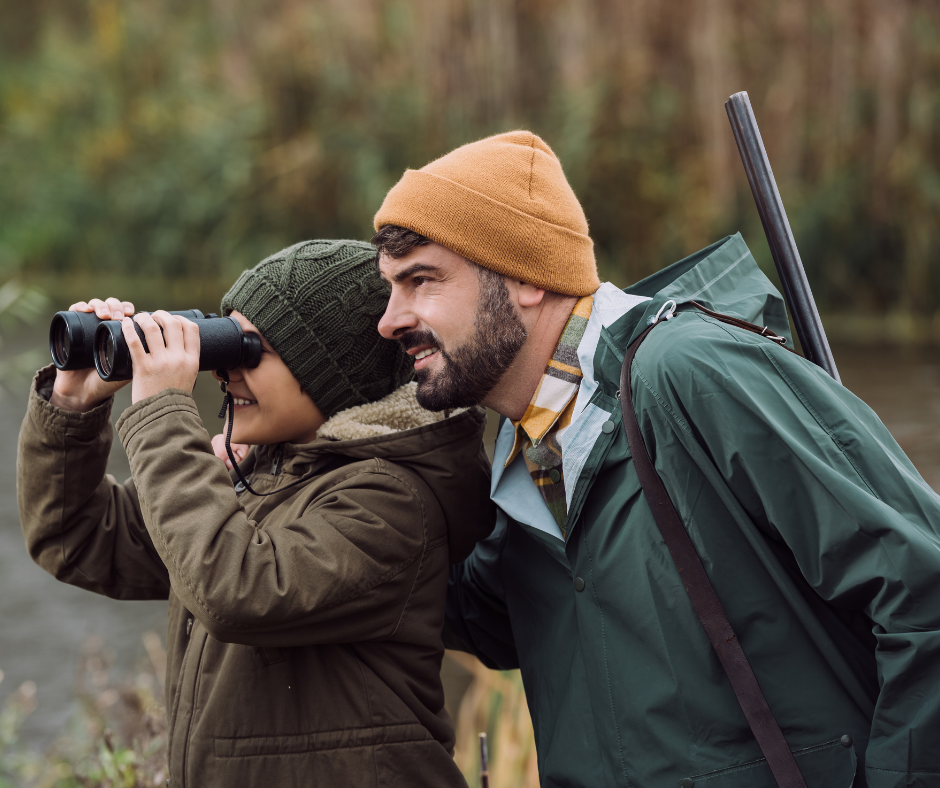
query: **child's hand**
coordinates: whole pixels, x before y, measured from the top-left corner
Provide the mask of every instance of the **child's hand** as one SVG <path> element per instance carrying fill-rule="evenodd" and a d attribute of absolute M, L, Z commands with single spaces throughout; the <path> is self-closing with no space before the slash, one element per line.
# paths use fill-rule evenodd
<path fill-rule="evenodd" d="M 150 315 L 142 312 L 133 319 L 125 318 L 122 323 L 122 332 L 127 343 L 133 366 L 132 399 L 135 403 L 168 388 L 176 388 L 192 392 L 199 371 L 200 339 L 197 324 L 183 317 L 171 315 L 167 311 L 159 310 Z M 145 349 L 133 326 L 135 319 L 143 332 L 149 349 L 149 354 Z"/>
<path fill-rule="evenodd" d="M 227 468 L 232 469 L 232 465 L 225 448 L 225 434 L 218 434 L 213 437 L 211 441 L 215 456 L 224 461 Z M 245 459 L 250 448 L 250 445 L 233 443 L 231 446 L 232 451 L 239 463 Z"/>
<path fill-rule="evenodd" d="M 70 411 L 85 412 L 104 402 L 127 383 L 126 381 L 104 382 L 99 376 L 93 365 L 90 369 L 66 370 L 57 370 L 50 402 L 54 406 Z M 69 311 L 86 312 L 94 312 L 101 320 L 121 319 L 134 313 L 134 305 L 130 302 L 109 298 L 105 301 L 96 298 L 86 302 L 78 302 L 69 306 Z"/>

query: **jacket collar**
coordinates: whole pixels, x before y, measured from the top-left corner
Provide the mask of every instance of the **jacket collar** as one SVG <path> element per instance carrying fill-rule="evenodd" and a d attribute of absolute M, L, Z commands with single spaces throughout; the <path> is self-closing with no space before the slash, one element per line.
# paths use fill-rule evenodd
<path fill-rule="evenodd" d="M 733 315 L 747 321 L 768 327 L 779 335 L 787 337 L 792 348 L 792 342 L 785 304 L 779 292 L 758 266 L 739 232 L 717 242 L 625 289 L 625 293 L 651 297 L 642 313 L 638 310 L 611 328 L 611 334 L 618 337 L 625 349 L 646 327 L 648 320 L 670 299 L 680 306 L 694 300 L 718 312 Z"/>
<path fill-rule="evenodd" d="M 586 329 L 578 348 L 578 354 L 583 376 L 578 394 L 572 423 L 578 419 L 598 388 L 595 369 L 595 357 L 602 330 L 608 329 L 624 317 L 635 310 L 635 320 L 638 321 L 643 311 L 635 308 L 650 301 L 649 297 L 626 292 L 609 283 L 603 283 L 595 294 L 594 307 Z"/>
<path fill-rule="evenodd" d="M 622 291 L 605 282 L 595 294 L 594 309 L 577 351 L 584 376 L 578 393 L 573 420 L 562 441 L 566 494 L 569 513 L 568 529 L 569 539 L 576 519 L 596 475 L 600 444 L 613 440 L 620 428 L 616 412 L 616 391 L 624 351 L 662 305 L 672 299 L 680 306 L 694 299 L 715 310 L 767 326 L 779 334 L 790 337 L 785 307 L 778 291 L 758 267 L 740 234 L 728 237 L 668 267 Z M 512 471 L 518 463 L 502 468 L 513 441 L 513 426 L 505 419 L 498 435 L 491 487 L 493 500 L 512 518 L 561 544 L 561 532 L 526 474 Z M 618 430 L 604 433 L 602 427 L 613 416 Z"/>
<path fill-rule="evenodd" d="M 605 283 L 595 292 L 592 312 L 577 351 L 583 374 L 571 425 L 561 439 L 567 501 L 570 506 L 574 483 L 568 484 L 567 479 L 576 480 L 588 456 L 582 446 L 589 433 L 593 438 L 601 425 L 582 418 L 585 407 L 593 396 L 597 386 L 594 373 L 594 356 L 602 331 L 635 308 L 649 300 L 646 296 L 627 294 L 611 284 Z M 491 484 L 491 497 L 511 518 L 557 539 L 560 546 L 563 538 L 560 529 L 532 483 L 523 461 L 518 458 L 504 467 L 513 445 L 515 433 L 512 423 L 508 419 L 503 421 L 497 440 Z"/>

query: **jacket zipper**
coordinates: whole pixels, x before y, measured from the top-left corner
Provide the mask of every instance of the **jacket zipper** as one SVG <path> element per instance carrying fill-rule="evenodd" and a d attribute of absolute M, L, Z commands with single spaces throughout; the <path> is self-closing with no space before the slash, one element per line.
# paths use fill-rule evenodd
<path fill-rule="evenodd" d="M 170 726 L 167 732 L 172 736 L 175 727 L 178 720 L 178 714 L 180 702 L 182 696 L 184 679 L 191 643 L 191 633 L 194 622 L 194 617 L 188 614 L 186 626 L 186 645 L 183 655 L 175 695 L 169 717 Z M 168 750 L 167 755 L 167 765 L 172 764 L 172 752 L 179 746 L 178 737 L 172 737 L 171 746 Z M 167 785 L 170 785 L 170 779 L 167 779 Z M 185 752 L 185 740 L 184 742 L 184 754 Z"/>
<path fill-rule="evenodd" d="M 201 663 L 206 644 L 203 641 L 203 646 L 200 650 L 196 663 L 194 667 L 196 674 L 194 681 L 188 722 L 186 726 L 186 731 L 183 743 L 183 750 L 181 758 L 180 773 L 182 784 L 179 788 L 185 788 L 187 781 L 187 764 L 189 752 L 189 746 L 193 723 L 196 712 L 196 699 L 198 696 L 199 687 L 201 679 Z M 189 639 L 190 645 L 192 640 L 192 626 L 188 624 Z M 190 647 L 188 643 L 187 653 Z"/>
<path fill-rule="evenodd" d="M 271 475 L 276 476 L 280 475 L 283 455 L 283 449 L 281 445 L 278 445 L 274 451 L 271 470 Z"/>

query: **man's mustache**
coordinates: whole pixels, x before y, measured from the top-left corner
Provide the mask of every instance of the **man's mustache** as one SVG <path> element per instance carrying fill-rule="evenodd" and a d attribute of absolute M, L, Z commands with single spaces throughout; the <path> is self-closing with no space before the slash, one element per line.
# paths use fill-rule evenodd
<path fill-rule="evenodd" d="M 416 347 L 425 346 L 434 346 L 443 351 L 442 343 L 431 331 L 423 330 L 415 330 L 396 338 L 405 352 Z"/>

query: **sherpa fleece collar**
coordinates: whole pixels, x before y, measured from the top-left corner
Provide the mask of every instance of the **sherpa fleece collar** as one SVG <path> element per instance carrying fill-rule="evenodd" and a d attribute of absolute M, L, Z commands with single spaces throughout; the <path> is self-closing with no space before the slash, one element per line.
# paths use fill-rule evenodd
<path fill-rule="evenodd" d="M 428 411 L 419 405 L 416 398 L 417 383 L 411 382 L 399 388 L 382 399 L 368 404 L 353 407 L 336 414 L 318 429 L 317 437 L 332 440 L 353 440 L 383 436 L 440 422 L 463 411 L 464 409 L 440 412 Z"/>

